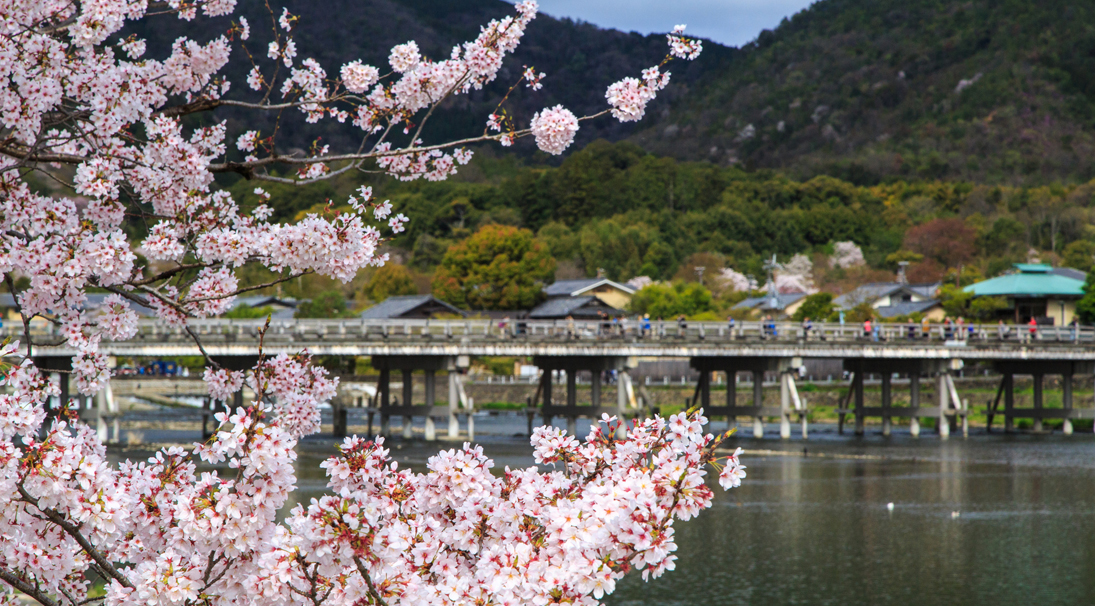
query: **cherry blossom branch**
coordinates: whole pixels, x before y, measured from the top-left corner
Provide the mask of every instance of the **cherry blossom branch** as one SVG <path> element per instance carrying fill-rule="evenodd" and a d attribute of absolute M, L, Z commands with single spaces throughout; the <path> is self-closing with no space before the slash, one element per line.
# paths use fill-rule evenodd
<path fill-rule="evenodd" d="M 42 592 L 39 588 L 28 583 L 15 574 L 3 568 L 0 568 L 0 579 L 7 583 L 12 587 L 35 600 L 44 606 L 60 606 L 57 602 L 51 599 L 46 593 Z"/>
<path fill-rule="evenodd" d="M 371 576 L 366 569 L 364 564 L 359 557 L 355 555 L 353 559 L 359 573 L 362 577 L 368 588 L 368 591 L 371 596 L 379 606 L 387 606 L 386 602 L 379 593 L 374 584 L 371 578 Z"/>
<path fill-rule="evenodd" d="M 79 544 L 84 553 L 94 561 L 102 573 L 116 581 L 126 588 L 133 588 L 132 583 L 123 575 L 115 569 L 112 563 L 108 560 L 92 545 L 90 541 L 79 532 L 79 527 L 66 520 L 59 512 L 51 508 L 44 508 L 39 505 L 38 499 L 34 497 L 19 482 L 17 489 L 23 501 L 33 506 L 43 513 L 49 520 L 63 530 Z"/>

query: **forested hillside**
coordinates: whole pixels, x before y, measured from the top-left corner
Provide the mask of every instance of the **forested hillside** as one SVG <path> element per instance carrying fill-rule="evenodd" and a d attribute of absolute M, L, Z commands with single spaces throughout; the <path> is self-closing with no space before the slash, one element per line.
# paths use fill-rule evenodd
<path fill-rule="evenodd" d="M 739 50 L 707 42 L 700 60 L 673 64 L 674 81 L 640 124 L 622 125 L 610 119 L 583 124 L 576 142 L 630 138 L 648 151 L 681 159 L 777 169 L 800 178 L 826 173 L 866 185 L 889 179 L 956 179 L 997 184 L 1044 184 L 1056 181 L 1083 182 L 1095 176 L 1091 158 L 1095 143 L 1095 4 L 1062 0 L 1031 2 L 1020 0 L 821 0 Z M 526 122 L 536 110 L 561 103 L 582 114 L 603 109 L 605 86 L 660 60 L 665 53 L 664 36 L 627 34 L 541 14 L 494 86 L 450 104 L 425 132 L 427 139 L 481 133 L 485 118 L 525 64 L 549 74 L 543 91 L 518 90 L 509 105 L 514 116 Z M 391 46 L 414 39 L 429 57 L 445 57 L 452 45 L 474 36 L 485 21 L 513 12 L 503 0 L 281 0 L 271 4 L 279 14 L 281 5 L 300 16 L 297 38 L 299 56 L 314 56 L 331 71 L 354 58 L 385 67 Z M 254 25 L 249 47 L 261 53 L 269 37 L 267 5 L 259 0 L 241 0 L 239 9 Z M 184 24 L 166 15 L 142 31 L 153 53 L 161 54 L 182 31 Z M 280 126 L 281 140 L 288 146 L 305 147 L 299 116 L 285 115 Z M 352 127 L 328 124 L 322 134 L 326 143 L 351 143 L 357 135 Z M 246 95 L 245 72 L 231 73 L 234 95 Z M 228 20 L 211 20 L 209 37 L 227 30 Z M 235 118 L 231 109 L 221 108 L 213 117 Z M 515 149 L 527 157 L 536 153 L 525 143 Z"/>
<path fill-rule="evenodd" d="M 478 148 L 476 160 L 451 182 L 405 183 L 355 172 L 310 187 L 270 186 L 283 220 L 337 205 L 364 182 L 412 219 L 407 231 L 388 244 L 394 260 L 412 270 L 377 282 L 365 274 L 342 293 L 360 301 L 412 290 L 427 291 L 447 252 L 489 224 L 525 228 L 553 258 L 556 279 L 604 272 L 614 279 L 695 280 L 698 265 L 716 272 L 728 268 L 763 279 L 763 261 L 775 253 L 784 263 L 798 253 L 814 260 L 819 285 L 838 291 L 868 279 L 887 279 L 900 261 L 910 261 L 913 279 L 971 279 L 998 274 L 1015 262 L 1037 259 L 1089 269 L 1095 257 L 1092 153 L 1095 149 L 1095 5 L 1060 1 L 822 0 L 740 50 L 709 43 L 697 62 L 673 64 L 674 82 L 639 124 L 621 125 L 611 120 L 583 123 L 575 146 L 562 158 L 549 158 L 528 146 Z M 541 15 L 494 86 L 452 103 L 432 122 L 425 137 L 456 137 L 482 132 L 484 118 L 526 64 L 548 73 L 544 91 L 517 90 L 508 107 L 521 122 L 543 107 L 562 103 L 583 114 L 604 108 L 604 86 L 662 59 L 665 37 L 626 34 Z M 443 57 L 452 45 L 474 36 L 480 25 L 513 9 L 500 0 L 335 0 L 325 3 L 290 0 L 282 3 L 301 19 L 296 31 L 300 56 L 315 56 L 330 70 L 354 58 L 384 66 L 389 47 L 414 38 L 428 56 Z M 826 265 L 835 243 L 850 241 L 861 247 L 867 264 L 853 273 Z M 251 48 L 264 48 L 269 14 L 260 0 L 241 0 L 242 11 L 252 22 Z M 148 32 L 152 53 L 162 53 L 181 30 L 175 18 L 166 17 Z M 279 123 L 281 145 L 303 147 L 310 142 L 296 139 L 302 118 L 286 114 Z M 244 205 L 255 203 L 252 183 L 224 174 L 221 180 Z M 330 123 L 322 133 L 324 143 L 349 144 L 358 136 L 352 128 Z M 240 130 L 229 108 L 198 119 L 228 119 L 230 131 Z M 289 285 L 305 297 L 334 284 Z M 232 73 L 235 94 L 246 96 L 243 73 Z M 210 37 L 227 30 L 227 21 L 209 28 Z"/>
<path fill-rule="evenodd" d="M 391 199 L 397 210 L 413 218 L 406 231 L 391 242 L 394 257 L 428 278 L 450 247 L 491 223 L 531 229 L 559 263 L 556 278 L 595 275 L 600 268 L 611 278 L 623 280 L 642 275 L 655 279 L 696 279 L 692 268 L 701 264 L 715 272 L 726 267 L 764 279 L 763 261 L 773 253 L 783 262 L 798 253 L 813 256 L 831 254 L 834 242 L 851 241 L 862 247 L 868 268 L 877 272 L 848 278 L 890 277 L 899 260 L 911 260 L 913 279 L 928 281 L 943 278 L 961 266 L 970 276 L 995 275 L 1033 257 L 1088 269 L 1095 253 L 1095 184 L 1022 187 L 984 185 L 958 181 L 896 181 L 865 187 L 824 175 L 800 182 L 773 171 L 718 166 L 708 162 L 683 162 L 650 154 L 631 143 L 598 141 L 569 155 L 559 167 L 525 166 L 513 158 L 481 153 L 456 180 L 403 183 L 379 177 L 370 178 L 378 196 Z M 363 181 L 357 174 L 306 188 L 276 185 L 265 187 L 280 201 L 284 218 L 321 211 L 329 198 L 336 206 Z M 247 205 L 257 203 L 250 183 L 241 179 L 228 189 Z M 836 284 L 845 277 L 839 270 L 823 278 Z"/>
<path fill-rule="evenodd" d="M 483 133 L 487 118 L 510 86 L 518 80 L 525 65 L 547 74 L 542 91 L 517 88 L 505 106 L 519 125 L 526 126 L 535 112 L 561 103 L 579 115 L 595 113 L 607 107 L 604 95 L 609 84 L 627 76 L 638 76 L 644 68 L 657 64 L 667 55 L 666 36 L 625 33 L 540 14 L 531 25 L 515 54 L 507 59 L 495 82 L 481 91 L 455 97 L 433 117 L 422 137 L 428 141 L 458 139 Z M 387 71 L 390 48 L 414 39 L 427 58 L 447 59 L 453 46 L 474 38 L 489 20 L 513 14 L 513 5 L 497 0 L 274 0 L 268 4 L 278 16 L 283 6 L 299 18 L 294 33 L 299 58 L 313 57 L 334 76 L 342 64 L 359 59 Z M 699 61 L 673 63 L 673 81 L 649 108 L 649 116 L 667 115 L 669 103 L 685 94 L 695 83 L 715 78 L 735 51 L 709 43 Z M 306 125 L 299 111 L 280 114 L 279 141 L 287 148 L 307 148 L 317 132 L 333 147 L 357 146 L 361 132 L 353 126 L 328 120 L 315 125 Z M 192 36 L 194 30 L 171 14 L 140 22 L 146 28 L 133 32 L 148 40 L 149 54 L 162 57 L 182 33 Z M 239 0 L 236 16 L 245 16 L 251 24 L 251 38 L 244 44 L 252 52 L 262 57 L 271 38 L 271 17 L 264 0 Z M 609 118 L 583 123 L 575 141 L 579 146 L 599 138 L 620 139 L 637 130 L 635 123 L 623 124 Z M 232 84 L 231 97 L 247 99 L 253 94 L 245 84 L 250 63 L 244 51 L 236 47 L 227 75 Z M 208 40 L 228 31 L 232 18 L 202 18 Z M 234 118 L 242 114 L 232 108 L 221 108 L 205 119 L 228 119 L 230 134 L 243 130 Z M 534 154 L 535 146 L 523 140 L 511 149 L 526 155 Z M 257 125 L 267 134 L 279 116 L 270 116 L 266 124 Z M 248 113 L 248 128 L 255 128 L 253 115 Z M 667 32 L 675 24 L 666 23 Z"/>
<path fill-rule="evenodd" d="M 1065 0 L 822 0 L 746 46 L 717 77 L 678 103 L 670 117 L 648 127 L 636 140 L 648 150 L 678 157 L 781 169 L 802 177 L 824 172 L 868 184 L 895 177 L 910 179 L 956 178 L 989 183 L 1046 183 L 1057 180 L 1083 182 L 1095 175 L 1091 159 L 1095 146 L 1095 4 Z"/>

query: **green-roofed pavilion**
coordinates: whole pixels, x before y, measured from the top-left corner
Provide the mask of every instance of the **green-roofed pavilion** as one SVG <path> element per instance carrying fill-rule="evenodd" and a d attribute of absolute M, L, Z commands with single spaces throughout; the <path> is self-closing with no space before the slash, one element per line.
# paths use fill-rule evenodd
<path fill-rule="evenodd" d="M 1082 272 L 1063 268 L 1054 268 L 1048 264 L 1014 264 L 1016 271 L 968 286 L 964 290 L 971 293 L 976 297 L 987 296 L 1004 296 L 1008 303 L 1007 317 L 1018 323 L 1027 323 L 1032 316 L 1041 324 L 1065 325 L 1073 321 L 1076 301 L 1082 297 L 1084 281 Z"/>

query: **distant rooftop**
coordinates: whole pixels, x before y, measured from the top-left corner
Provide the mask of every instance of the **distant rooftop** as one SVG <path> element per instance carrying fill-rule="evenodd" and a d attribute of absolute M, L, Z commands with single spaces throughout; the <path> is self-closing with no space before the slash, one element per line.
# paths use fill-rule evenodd
<path fill-rule="evenodd" d="M 528 317 L 532 319 L 559 319 L 571 316 L 575 319 L 585 319 L 598 318 L 602 312 L 610 317 L 623 315 L 622 311 L 612 307 L 594 296 L 579 296 L 575 297 L 562 297 L 550 299 L 541 304 L 529 312 Z"/>
<path fill-rule="evenodd" d="M 429 295 L 410 295 L 408 296 L 393 296 L 372 307 L 360 313 L 360 317 L 364 319 L 425 318 L 440 314 L 454 314 L 466 317 L 467 312 Z"/>
<path fill-rule="evenodd" d="M 904 290 L 929 299 L 933 298 L 941 283 L 937 282 L 933 283 L 909 284 L 894 282 L 877 282 L 864 284 L 849 292 L 835 298 L 833 302 L 837 308 L 849 309 L 865 302 L 872 302 L 878 299 Z"/>
<path fill-rule="evenodd" d="M 880 318 L 890 318 L 924 312 L 939 304 L 939 300 L 933 299 L 914 302 L 904 302 L 889 306 L 878 307 L 874 311 Z"/>
<path fill-rule="evenodd" d="M 625 285 L 613 281 L 606 278 L 588 278 L 586 279 L 566 280 L 558 281 L 544 288 L 544 292 L 549 298 L 554 297 L 579 296 L 593 289 L 603 285 L 609 285 L 629 294 L 634 294 L 635 289 Z"/>
<path fill-rule="evenodd" d="M 748 298 L 735 305 L 735 308 L 742 309 L 759 309 L 765 311 L 776 311 L 785 309 L 790 305 L 807 296 L 805 293 L 780 293 L 776 295 L 776 305 L 773 307 L 768 305 L 770 299 L 767 295 L 760 297 L 756 297 Z"/>
<path fill-rule="evenodd" d="M 978 296 L 1003 296 L 1036 298 L 1052 296 L 1078 298 L 1083 296 L 1083 287 L 1086 276 L 1083 272 L 1067 268 L 1056 268 L 1043 264 L 1014 264 L 1018 271 L 967 286 L 964 290 Z"/>

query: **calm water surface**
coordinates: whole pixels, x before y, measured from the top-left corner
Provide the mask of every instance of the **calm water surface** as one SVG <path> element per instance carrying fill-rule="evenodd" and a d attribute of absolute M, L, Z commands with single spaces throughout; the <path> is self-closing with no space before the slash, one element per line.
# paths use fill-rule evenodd
<path fill-rule="evenodd" d="M 1095 604 L 1095 437 L 1087 434 L 1072 436 L 985 436 L 912 439 L 906 434 L 887 439 L 872 435 L 859 439 L 825 430 L 812 432 L 810 440 L 737 439 L 747 451 L 748 478 L 742 487 L 726 493 L 716 488 L 715 505 L 696 519 L 676 525 L 679 547 L 677 569 L 648 584 L 629 576 L 606 603 L 615 606 L 832 604 L 837 605 L 1005 605 Z M 528 440 L 512 436 L 523 429 L 519 418 L 478 420 L 479 441 L 500 467 L 532 465 Z M 331 447 L 331 441 L 311 440 L 301 445 L 299 500 L 322 494 L 325 482 L 317 467 Z M 439 446 L 392 440 L 392 453 L 400 463 L 420 470 Z"/>

